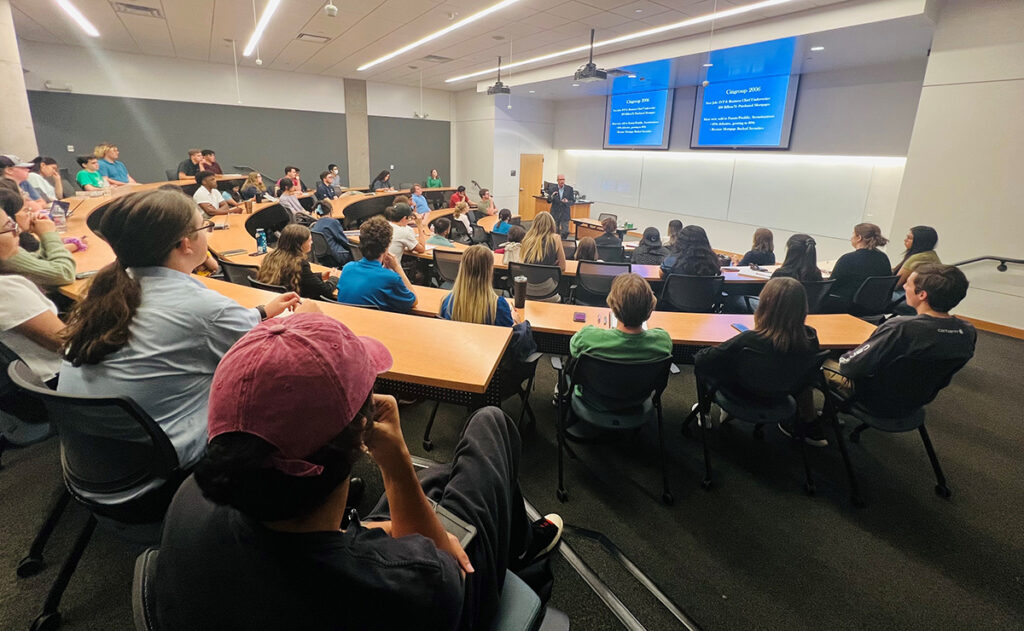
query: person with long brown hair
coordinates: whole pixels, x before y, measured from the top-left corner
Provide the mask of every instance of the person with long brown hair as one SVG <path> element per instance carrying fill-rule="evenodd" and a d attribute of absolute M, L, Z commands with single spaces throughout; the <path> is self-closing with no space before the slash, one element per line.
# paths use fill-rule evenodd
<path fill-rule="evenodd" d="M 336 279 L 332 281 L 329 271 L 319 274 L 312 271 L 308 257 L 312 247 L 311 231 L 307 227 L 297 224 L 289 224 L 282 230 L 275 249 L 263 259 L 258 273 L 257 280 L 264 283 L 283 286 L 305 298 L 317 299 L 322 296 L 333 297 L 336 291 Z"/>
<path fill-rule="evenodd" d="M 792 278 L 802 282 L 816 282 L 822 280 L 822 274 L 817 264 L 816 242 L 810 235 L 799 233 L 791 236 L 787 241 L 786 245 L 787 249 L 785 258 L 782 265 L 772 273 L 772 278 L 785 277 Z"/>
<path fill-rule="evenodd" d="M 530 264 L 551 265 L 557 265 L 563 272 L 566 267 L 565 255 L 557 229 L 556 223 L 550 213 L 543 211 L 536 215 L 531 226 L 522 242 L 522 262 Z"/>
<path fill-rule="evenodd" d="M 162 427 L 176 450 L 182 470 L 187 471 L 199 460 L 206 446 L 207 403 L 213 373 L 219 360 L 237 340 L 262 320 L 296 307 L 300 300 L 295 293 L 283 294 L 251 310 L 204 286 L 188 274 L 206 259 L 208 234 L 214 224 L 203 221 L 198 209 L 188 197 L 175 191 L 159 190 L 129 194 L 114 200 L 104 210 L 99 230 L 117 258 L 95 275 L 84 298 L 72 309 L 64 334 L 64 358 L 58 390 L 73 395 L 129 396 Z M 122 502 L 143 494 L 145 487 L 123 493 Z M 314 302 L 307 302 L 297 310 L 317 310 Z"/>
<path fill-rule="evenodd" d="M 754 328 L 740 333 L 716 347 L 706 347 L 695 355 L 695 373 L 699 387 L 710 389 L 714 385 L 734 382 L 734 366 L 744 349 L 752 349 L 761 353 L 792 355 L 817 353 L 819 345 L 815 330 L 805 324 L 807 313 L 807 296 L 802 284 L 793 278 L 777 277 L 769 280 L 761 291 L 757 308 L 754 314 Z M 815 419 L 810 388 L 798 397 L 798 414 L 802 423 L 805 442 L 817 446 L 826 446 L 827 442 L 819 425 Z M 780 429 L 791 436 L 793 429 L 791 425 L 781 424 Z M 732 383 L 736 387 L 742 389 L 743 383 Z"/>
<path fill-rule="evenodd" d="M 760 228 L 754 231 L 752 247 L 742 258 L 733 263 L 738 266 L 747 266 L 754 264 L 761 266 L 774 265 L 776 261 L 774 250 L 773 237 L 772 231 L 766 228 Z"/>
<path fill-rule="evenodd" d="M 592 237 L 584 237 L 578 241 L 576 250 L 573 258 L 578 261 L 597 261 L 599 260 L 596 240 Z"/>
<path fill-rule="evenodd" d="M 698 276 L 717 276 L 720 272 L 720 265 L 718 257 L 712 248 L 705 230 L 701 227 L 696 225 L 688 225 L 678 232 L 672 245 L 669 249 L 671 254 L 663 260 L 661 267 L 664 275 L 673 274 L 678 274 Z"/>
<path fill-rule="evenodd" d="M 873 276 L 888 276 L 892 274 L 888 256 L 878 248 L 885 246 L 888 242 L 877 225 L 870 223 L 861 223 L 854 226 L 850 241 L 855 250 L 843 255 L 835 263 L 830 278 L 835 281 L 831 289 L 830 294 L 823 306 L 823 310 L 830 313 L 839 313 L 848 311 L 854 295 L 866 278 Z"/>
<path fill-rule="evenodd" d="M 497 295 L 493 288 L 493 253 L 486 246 L 478 244 L 470 247 L 464 252 L 458 274 L 452 290 L 442 301 L 440 315 L 445 319 L 471 323 L 511 327 L 515 324 L 511 308 L 506 299 Z"/>

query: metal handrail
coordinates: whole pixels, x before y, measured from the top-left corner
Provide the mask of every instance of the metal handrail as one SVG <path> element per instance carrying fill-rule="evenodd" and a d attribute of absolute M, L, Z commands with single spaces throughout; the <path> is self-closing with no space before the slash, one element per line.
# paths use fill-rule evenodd
<path fill-rule="evenodd" d="M 974 258 L 952 264 L 955 266 L 961 266 L 976 262 L 989 260 L 994 261 L 998 261 L 997 271 L 1004 272 L 1008 270 L 1007 263 L 1021 264 L 1024 265 L 1024 259 L 1018 259 L 988 255 Z"/>

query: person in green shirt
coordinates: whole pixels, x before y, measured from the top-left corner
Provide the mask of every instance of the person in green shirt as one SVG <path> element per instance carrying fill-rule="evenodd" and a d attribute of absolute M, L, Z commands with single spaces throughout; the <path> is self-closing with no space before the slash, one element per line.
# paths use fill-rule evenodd
<path fill-rule="evenodd" d="M 430 176 L 426 179 L 425 186 L 427 188 L 440 188 L 444 186 L 440 178 L 436 169 L 431 169 Z"/>
<path fill-rule="evenodd" d="M 445 217 L 440 217 L 434 221 L 432 225 L 433 229 L 433 233 L 426 242 L 426 244 L 449 247 L 454 247 L 454 243 L 447 238 L 450 232 L 451 226 L 450 220 Z"/>
<path fill-rule="evenodd" d="M 76 174 L 76 181 L 86 191 L 102 190 L 108 187 L 106 180 L 99 172 L 99 168 L 98 159 L 93 156 L 79 156 L 76 161 L 83 168 Z"/>
<path fill-rule="evenodd" d="M 0 274 L 17 274 L 23 276 L 44 290 L 52 289 L 58 286 L 70 284 L 75 281 L 76 269 L 75 260 L 66 248 L 52 221 L 42 216 L 36 216 L 31 219 L 28 230 L 38 239 L 40 246 L 36 252 L 30 252 L 19 246 L 12 247 L 8 252 L 0 253 Z M 5 188 L 0 188 L 0 207 L 4 212 L 0 213 L 0 232 L 8 232 L 18 233 L 19 228 L 13 217 L 24 209 L 24 201 L 20 194 Z"/>
<path fill-rule="evenodd" d="M 910 229 L 905 237 L 904 244 L 906 249 L 902 261 L 894 269 L 892 273 L 899 276 L 897 287 L 902 288 L 911 274 L 919 265 L 927 263 L 942 263 L 933 248 L 937 245 L 938 235 L 934 228 L 927 226 L 915 226 Z"/>

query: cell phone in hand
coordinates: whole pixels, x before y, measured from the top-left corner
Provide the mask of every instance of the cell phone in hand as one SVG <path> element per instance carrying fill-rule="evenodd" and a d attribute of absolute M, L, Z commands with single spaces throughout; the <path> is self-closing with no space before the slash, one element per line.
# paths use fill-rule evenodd
<path fill-rule="evenodd" d="M 742 333 L 743 332 L 750 330 L 747 326 L 741 323 L 732 323 L 731 326 L 736 330 Z"/>

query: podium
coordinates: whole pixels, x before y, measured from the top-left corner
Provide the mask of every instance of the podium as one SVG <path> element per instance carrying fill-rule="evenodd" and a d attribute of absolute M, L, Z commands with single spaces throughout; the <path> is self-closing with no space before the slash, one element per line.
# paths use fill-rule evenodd
<path fill-rule="evenodd" d="M 550 204 L 545 196 L 533 196 L 534 200 L 534 204 L 532 210 L 527 213 L 520 213 L 522 220 L 533 220 L 537 213 L 542 212 L 550 212 Z M 590 216 L 590 208 L 593 202 L 588 201 L 584 202 L 574 202 L 570 207 L 570 219 L 577 218 L 586 218 Z"/>

